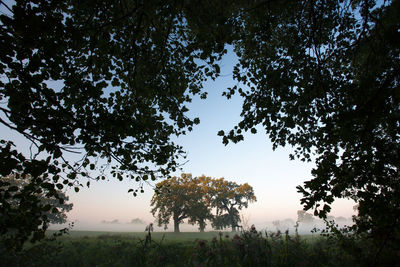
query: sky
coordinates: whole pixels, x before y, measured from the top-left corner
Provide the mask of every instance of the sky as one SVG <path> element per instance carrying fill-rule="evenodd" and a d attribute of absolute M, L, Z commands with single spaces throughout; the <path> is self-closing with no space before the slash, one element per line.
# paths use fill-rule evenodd
<path fill-rule="evenodd" d="M 296 219 L 297 211 L 303 208 L 300 203 L 301 194 L 297 193 L 296 186 L 309 179 L 313 163 L 306 163 L 299 160 L 289 161 L 289 155 L 292 151 L 291 147 L 279 148 L 273 152 L 271 141 L 260 126 L 257 134 L 245 134 L 245 140 L 237 144 L 230 143 L 226 146 L 222 144 L 222 138 L 216 135 L 219 130 L 230 131 L 240 120 L 242 100 L 238 95 L 229 100 L 222 96 L 223 91 L 234 84 L 231 76 L 231 72 L 236 59 L 231 51 L 223 59 L 221 63 L 221 76 L 215 81 L 206 82 L 204 88 L 208 93 L 207 99 L 203 100 L 196 96 L 189 106 L 188 117 L 200 117 L 200 124 L 194 127 L 193 131 L 174 140 L 187 151 L 187 162 L 182 166 L 183 170 L 173 173 L 178 176 L 183 172 L 190 173 L 194 176 L 206 175 L 215 178 L 223 177 L 228 180 L 241 184 L 248 182 L 253 188 L 258 201 L 250 204 L 248 208 L 242 211 L 243 216 L 252 224 L 262 224 L 268 221 L 281 220 L 288 218 Z M 90 188 L 82 188 L 77 194 L 71 190 L 67 191 L 74 206 L 68 217 L 72 221 L 79 220 L 75 227 L 98 223 L 103 220 L 110 221 L 117 219 L 120 223 L 126 223 L 137 217 L 147 222 L 154 222 L 155 218 L 151 214 L 150 200 L 154 192 L 151 186 L 145 186 L 145 192 L 135 197 L 127 193 L 128 189 L 136 186 L 135 181 L 118 181 L 111 178 L 107 181 L 92 182 Z M 354 202 L 347 200 L 339 200 L 334 203 L 331 215 L 349 217 L 354 214 L 353 210 Z"/>
<path fill-rule="evenodd" d="M 186 105 L 189 109 L 188 116 L 192 118 L 200 117 L 200 124 L 194 127 L 193 131 L 174 140 L 187 151 L 187 162 L 182 166 L 183 170 L 173 173 L 178 176 L 183 172 L 190 173 L 194 176 L 206 175 L 215 178 L 223 177 L 238 184 L 247 183 L 253 187 L 257 201 L 241 212 L 244 218 L 251 224 L 260 225 L 273 220 L 282 220 L 288 218 L 295 220 L 297 215 L 297 210 L 303 209 L 300 203 L 301 194 L 297 193 L 296 186 L 311 178 L 310 172 L 314 165 L 313 163 L 306 163 L 299 160 L 289 161 L 289 155 L 292 151 L 291 147 L 279 148 L 273 151 L 271 142 L 261 127 L 257 128 L 257 134 L 244 134 L 244 141 L 237 144 L 230 143 L 226 146 L 222 144 L 222 138 L 216 135 L 219 130 L 230 131 L 240 120 L 242 100 L 237 94 L 229 100 L 222 96 L 222 92 L 235 84 L 231 75 L 236 59 L 231 50 L 221 61 L 221 76 L 215 81 L 207 81 L 203 89 L 209 93 L 207 99 L 203 100 L 196 96 L 191 104 Z M 136 182 L 126 180 L 121 182 L 110 177 L 108 181 L 91 182 L 90 188 L 84 187 L 77 193 L 72 189 L 67 190 L 67 194 L 73 204 L 73 208 L 68 215 L 68 220 L 75 223 L 75 229 L 90 230 L 108 230 L 110 226 L 99 222 L 118 220 L 128 231 L 130 226 L 125 224 L 133 219 L 139 218 L 148 223 L 156 221 L 151 212 L 150 201 L 154 192 L 152 186 L 144 186 L 145 193 L 140 194 L 136 197 L 128 193 L 128 189 L 137 186 Z M 355 203 L 349 200 L 337 200 L 333 205 L 331 215 L 349 218 L 354 214 L 353 207 Z M 21 136 L 0 124 L 0 138 L 12 140 L 24 151 L 28 152 L 28 146 Z"/>

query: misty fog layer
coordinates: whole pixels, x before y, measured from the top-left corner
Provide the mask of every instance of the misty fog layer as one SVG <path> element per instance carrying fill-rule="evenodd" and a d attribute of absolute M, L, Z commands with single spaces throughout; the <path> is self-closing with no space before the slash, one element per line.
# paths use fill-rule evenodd
<path fill-rule="evenodd" d="M 120 222 L 116 219 L 112 221 L 92 222 L 75 221 L 73 227 L 69 230 L 74 231 L 93 231 L 116 232 L 144 232 L 146 225 L 150 223 L 143 221 L 143 223 Z M 274 232 L 278 231 L 284 232 L 288 230 L 290 234 L 294 234 L 296 230 L 296 221 L 293 219 L 286 219 L 284 220 L 279 220 L 262 222 L 256 223 L 250 222 L 242 225 L 244 229 L 248 229 L 253 223 L 258 231 L 267 232 Z M 315 229 L 323 230 L 326 226 L 323 220 L 315 219 L 311 222 L 299 222 L 297 229 L 299 234 L 313 234 L 312 230 Z M 183 232 L 198 232 L 198 225 L 191 225 L 187 223 L 180 224 L 180 230 Z M 154 223 L 154 232 L 173 232 L 173 224 L 169 224 L 167 229 L 164 229 L 165 226 L 159 227 Z M 351 219 L 340 218 L 339 220 L 335 220 L 339 227 L 348 226 L 352 225 L 353 223 Z M 51 225 L 50 230 L 58 230 L 69 226 L 67 223 L 62 225 Z M 215 231 L 210 224 L 206 227 L 205 231 Z M 223 231 L 230 232 L 229 227 Z"/>

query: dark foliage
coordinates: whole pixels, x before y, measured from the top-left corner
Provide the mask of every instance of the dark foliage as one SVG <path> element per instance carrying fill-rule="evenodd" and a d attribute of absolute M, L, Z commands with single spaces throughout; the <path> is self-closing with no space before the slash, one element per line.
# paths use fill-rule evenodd
<path fill-rule="evenodd" d="M 303 196 L 301 201 L 306 210 L 313 209 L 315 215 L 325 218 L 335 198 L 350 198 L 359 204 L 354 231 L 366 233 L 382 245 L 392 245 L 400 243 L 398 232 L 400 224 L 400 62 L 400 1 L 349 0 L 345 1 L 313 1 L 252 1 L 237 17 L 237 38 L 234 42 L 234 49 L 240 60 L 233 73 L 235 79 L 242 84 L 228 90 L 225 94 L 228 98 L 237 91 L 244 99 L 242 119 L 234 129 L 228 133 L 220 132 L 224 143 L 237 142 L 243 139 L 242 131 L 257 132 L 258 125 L 265 129 L 274 147 L 290 145 L 295 148 L 292 158 L 299 158 L 305 161 L 315 161 L 316 167 L 311 171 L 312 178 L 297 189 Z"/>
<path fill-rule="evenodd" d="M 183 152 L 180 146 L 171 141 L 170 137 L 184 134 L 199 122 L 199 118 L 191 119 L 187 117 L 185 103 L 191 101 L 191 96 L 200 93 L 203 81 L 208 77 L 215 78 L 219 72 L 219 67 L 213 63 L 226 53 L 224 47 L 225 39 L 220 33 L 227 28 L 227 19 L 221 8 L 223 1 L 212 3 L 199 9 L 188 3 L 181 2 L 139 1 L 74 1 L 22 0 L 9 7 L 5 1 L 0 2 L 2 13 L 0 17 L 0 124 L 23 136 L 31 144 L 30 155 L 23 154 L 13 143 L 2 136 L 0 142 L 0 177 L 18 173 L 32 176 L 31 185 L 20 194 L 21 204 L 18 213 L 12 212 L 6 203 L 12 200 L 13 195 L 3 189 L 0 195 L 1 229 L 13 228 L 16 232 L 17 248 L 33 234 L 33 241 L 43 237 L 42 226 L 45 222 L 39 215 L 44 211 L 34 194 L 35 190 L 48 190 L 48 197 L 56 197 L 57 190 L 72 185 L 78 191 L 84 177 L 95 179 L 105 179 L 105 174 L 109 169 L 113 178 L 121 180 L 126 177 L 138 181 L 138 188 L 129 190 L 135 195 L 141 189 L 143 181 L 167 176 L 176 169 Z"/>

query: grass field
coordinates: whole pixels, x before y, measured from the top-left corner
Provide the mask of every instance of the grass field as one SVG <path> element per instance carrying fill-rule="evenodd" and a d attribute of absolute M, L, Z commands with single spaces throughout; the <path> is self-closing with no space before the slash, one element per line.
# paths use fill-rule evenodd
<path fill-rule="evenodd" d="M 206 232 L 202 233 L 198 232 L 183 232 L 179 233 L 169 232 L 152 232 L 151 234 L 153 240 L 160 241 L 163 239 L 166 241 L 176 241 L 180 242 L 187 241 L 194 241 L 199 239 L 210 240 L 215 237 L 219 237 L 219 233 L 222 233 L 223 236 L 227 236 L 231 237 L 239 233 L 225 232 Z M 71 239 L 93 237 L 100 238 L 110 238 L 133 239 L 145 239 L 147 233 L 143 231 L 144 232 L 114 232 L 92 231 L 69 231 L 69 233 L 62 238 L 73 238 Z M 49 236 L 56 231 L 48 231 Z"/>
<path fill-rule="evenodd" d="M 214 238 L 219 238 L 221 234 L 224 239 L 228 239 L 241 234 L 241 232 L 221 231 L 213 231 L 209 232 L 182 232 L 178 233 L 170 232 L 151 232 L 152 240 L 157 241 L 163 240 L 165 242 L 175 241 L 176 242 L 192 242 L 198 240 L 206 240 L 210 241 Z M 96 231 L 69 231 L 69 233 L 60 238 L 62 239 L 66 239 L 93 238 L 125 239 L 123 240 L 131 239 L 145 239 L 147 234 L 146 232 L 118 232 Z M 313 241 L 317 240 L 323 237 L 317 234 L 309 234 L 307 235 L 300 235 L 302 240 Z M 57 231 L 47 231 L 49 237 L 50 236 Z M 294 234 L 290 234 L 291 237 L 294 237 Z"/>
<path fill-rule="evenodd" d="M 34 244 L 28 244 L 23 251 L 12 253 L 3 253 L 0 247 L 0 266 L 363 266 L 368 265 L 368 249 L 367 254 L 363 255 L 356 251 L 356 255 L 351 253 L 352 247 L 344 250 L 339 241 L 317 235 L 291 235 L 283 233 L 247 232 L 234 233 L 230 232 L 207 232 L 203 233 L 193 232 L 174 233 L 170 232 L 155 232 L 151 234 L 151 242 L 145 232 L 119 232 L 83 231 L 70 231 L 70 233 L 54 240 L 50 239 Z M 368 245 L 364 242 L 359 242 L 360 248 Z"/>
<path fill-rule="evenodd" d="M 192 242 L 198 240 L 206 240 L 210 241 L 214 238 L 219 238 L 221 234 L 223 239 L 232 239 L 236 235 L 240 235 L 242 232 L 220 231 L 201 232 L 182 232 L 178 233 L 170 232 L 151 232 L 152 240 L 159 242 L 163 239 L 163 242 Z M 101 239 L 103 238 L 127 240 L 132 239 L 137 240 L 146 238 L 147 233 L 143 231 L 144 232 L 119 232 L 97 231 L 69 231 L 69 233 L 60 238 L 64 239 L 95 238 Z M 309 242 L 314 242 L 324 237 L 318 234 L 301 234 L 300 237 L 302 241 Z M 55 231 L 47 231 L 48 235 L 51 236 Z M 296 235 L 293 233 L 289 233 L 289 236 L 293 238 Z M 265 236 L 265 231 L 261 233 Z M 268 233 L 274 233 L 273 231 Z"/>

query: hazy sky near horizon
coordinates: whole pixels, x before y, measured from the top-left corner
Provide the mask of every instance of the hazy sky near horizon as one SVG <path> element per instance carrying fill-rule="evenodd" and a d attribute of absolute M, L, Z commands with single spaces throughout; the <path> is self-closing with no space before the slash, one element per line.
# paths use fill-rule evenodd
<path fill-rule="evenodd" d="M 302 209 L 300 202 L 301 195 L 297 193 L 296 186 L 311 178 L 310 172 L 314 164 L 297 160 L 293 161 L 289 160 L 289 155 L 292 151 L 291 147 L 279 148 L 274 152 L 270 142 L 262 127 L 257 128 L 258 134 L 245 134 L 245 140 L 237 144 L 222 145 L 222 137 L 216 136 L 219 130 L 230 131 L 240 120 L 242 100 L 237 94 L 232 99 L 228 100 L 220 94 L 227 88 L 235 84 L 230 75 L 236 59 L 231 51 L 221 62 L 221 76 L 215 81 L 208 81 L 204 86 L 209 95 L 205 101 L 196 96 L 192 103 L 188 104 L 190 117 L 200 117 L 200 124 L 194 127 L 193 131 L 184 136 L 175 139 L 178 144 L 183 146 L 187 154 L 187 163 L 182 166 L 183 172 L 198 176 L 203 174 L 216 178 L 222 177 L 240 184 L 247 182 L 253 187 L 257 198 L 257 202 L 250 204 L 248 209 L 243 210 L 243 214 L 252 223 L 259 223 L 272 220 L 290 218 L 295 219 L 297 210 Z M 150 212 L 150 201 L 154 190 L 149 186 L 144 187 L 146 192 L 135 197 L 127 193 L 128 189 L 136 186 L 134 181 L 120 181 L 110 178 L 109 181 L 92 182 L 90 188 L 82 188 L 78 194 L 69 189 L 70 199 L 75 206 L 68 216 L 70 220 L 77 220 L 87 222 L 99 222 L 103 220 L 110 221 L 116 219 L 123 223 L 138 217 L 148 222 L 155 220 Z M 349 217 L 354 213 L 352 208 L 355 203 L 349 200 L 339 200 L 334 203 L 331 215 Z M 174 175 L 180 175 L 182 171 L 178 171 Z"/>

